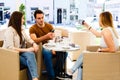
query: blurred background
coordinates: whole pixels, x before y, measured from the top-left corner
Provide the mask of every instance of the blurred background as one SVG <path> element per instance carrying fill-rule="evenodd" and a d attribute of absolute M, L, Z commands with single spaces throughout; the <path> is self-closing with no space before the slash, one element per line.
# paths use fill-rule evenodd
<path fill-rule="evenodd" d="M 53 24 L 57 25 L 55 24 L 69 25 L 70 27 L 76 25 L 79 20 L 79 19 L 83 19 L 90 23 L 93 27 L 98 28 L 98 23 L 97 25 L 98 19 L 99 14 L 103 11 L 109 11 L 113 14 L 115 25 L 115 26 L 119 28 L 120 26 L 120 1 L 118 0 L 45 0 L 47 1 L 39 0 L 11 0 L 13 1 L 7 0 L 0 0 L 0 21 L 1 25 L 6 24 L 8 21 L 12 12 L 16 10 L 20 10 L 24 11 L 26 20 L 27 23 L 25 24 L 30 24 L 34 23 L 34 19 L 33 14 L 36 9 L 40 9 L 44 11 L 45 15 L 45 19 L 47 23 L 48 22 L 52 24 Z"/>

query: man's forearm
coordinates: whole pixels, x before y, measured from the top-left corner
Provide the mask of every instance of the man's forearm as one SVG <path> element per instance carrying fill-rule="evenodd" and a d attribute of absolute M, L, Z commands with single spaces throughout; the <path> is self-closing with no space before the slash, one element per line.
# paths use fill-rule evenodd
<path fill-rule="evenodd" d="M 46 36 L 44 36 L 40 37 L 33 40 L 37 43 L 43 42 L 41 41 L 47 40 Z"/>

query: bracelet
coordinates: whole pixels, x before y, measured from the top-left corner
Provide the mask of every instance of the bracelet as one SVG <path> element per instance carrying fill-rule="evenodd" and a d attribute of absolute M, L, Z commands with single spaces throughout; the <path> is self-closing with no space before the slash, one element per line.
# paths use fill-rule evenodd
<path fill-rule="evenodd" d="M 91 26 L 87 29 L 90 30 L 92 27 Z"/>
<path fill-rule="evenodd" d="M 32 44 L 33 45 L 35 42 L 32 43 Z"/>
<path fill-rule="evenodd" d="M 99 47 L 98 52 L 101 52 L 101 48 L 100 49 Z"/>

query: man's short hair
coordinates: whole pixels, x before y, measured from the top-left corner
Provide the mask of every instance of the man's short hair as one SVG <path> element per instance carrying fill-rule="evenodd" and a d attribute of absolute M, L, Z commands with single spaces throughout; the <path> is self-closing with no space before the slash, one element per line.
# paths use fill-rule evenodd
<path fill-rule="evenodd" d="M 34 18 L 36 18 L 36 14 L 43 14 L 45 13 L 41 10 L 36 10 L 34 13 Z"/>

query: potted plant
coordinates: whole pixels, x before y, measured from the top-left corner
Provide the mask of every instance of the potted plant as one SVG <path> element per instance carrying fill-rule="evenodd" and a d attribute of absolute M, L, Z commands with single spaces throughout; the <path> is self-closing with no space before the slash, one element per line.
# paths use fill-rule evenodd
<path fill-rule="evenodd" d="M 23 13 L 25 21 L 24 24 L 26 27 L 26 16 L 25 9 L 25 5 L 22 3 L 19 8 L 19 11 Z"/>

